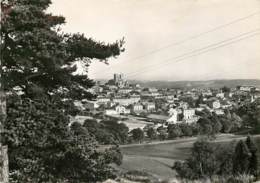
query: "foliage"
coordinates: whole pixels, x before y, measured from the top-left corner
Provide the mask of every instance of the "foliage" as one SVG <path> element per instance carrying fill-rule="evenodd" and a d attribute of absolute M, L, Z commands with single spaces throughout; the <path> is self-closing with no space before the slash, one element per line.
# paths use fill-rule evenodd
<path fill-rule="evenodd" d="M 234 159 L 233 170 L 235 174 L 240 174 L 248 171 L 249 164 L 250 152 L 245 142 L 241 140 L 237 143 L 235 150 Z"/>
<path fill-rule="evenodd" d="M 167 129 L 168 131 L 168 138 L 170 139 L 174 139 L 174 138 L 182 136 L 182 132 L 181 128 L 177 125 L 170 124 L 170 126 L 169 124 Z"/>
<path fill-rule="evenodd" d="M 142 129 L 138 128 L 134 129 L 130 132 L 132 134 L 133 140 L 137 142 L 141 142 L 144 138 L 144 131 L 143 133 Z"/>
<path fill-rule="evenodd" d="M 255 143 L 249 135 L 246 140 L 246 144 L 251 154 L 251 156 L 249 160 L 249 174 L 254 175 L 256 177 L 258 177 L 258 162 L 257 151 L 258 151 L 257 147 Z"/>
<path fill-rule="evenodd" d="M 2 63 L 2 83 L 5 90 L 11 90 L 18 86 L 27 96 L 32 95 L 38 92 L 48 94 L 51 92 L 60 92 L 67 97 L 82 98 L 91 97 L 91 94 L 86 91 L 86 88 L 93 86 L 93 82 L 85 75 L 72 74 L 77 70 L 75 62 L 81 62 L 83 67 L 87 67 L 94 58 L 102 61 L 106 61 L 110 57 L 119 55 L 122 50 L 123 40 L 110 44 L 106 44 L 102 42 L 97 42 L 91 38 L 87 38 L 82 34 L 64 34 L 59 27 L 65 23 L 65 18 L 61 16 L 55 16 L 45 11 L 52 2 L 49 0 L 43 0 L 39 1 L 31 0 L 5 0 L 1 2 L 1 10 L 3 19 L 1 22 L 1 36 L 2 40 L 1 45 Z"/>
<path fill-rule="evenodd" d="M 231 89 L 226 86 L 225 86 L 221 88 L 221 91 L 224 93 L 229 93 Z"/>
<path fill-rule="evenodd" d="M 157 130 L 158 134 L 159 132 L 158 136 L 160 140 L 165 140 L 167 138 L 168 134 L 166 129 L 162 126 L 158 127 Z"/>
<path fill-rule="evenodd" d="M 252 128 L 253 130 L 252 132 L 256 134 L 259 134 L 260 132 L 260 99 L 256 100 L 252 103 L 248 103 L 239 107 L 237 110 L 237 112 L 238 116 L 242 118 L 243 123 L 243 127 L 246 128 Z"/>
<path fill-rule="evenodd" d="M 157 138 L 157 134 L 155 129 L 154 131 L 154 128 L 150 127 L 149 129 L 148 127 L 147 134 L 148 138 L 152 139 L 153 140 Z"/>
<path fill-rule="evenodd" d="M 106 153 L 96 151 L 97 142 L 91 136 L 89 132 L 78 124 L 73 125 L 69 129 L 69 115 L 74 115 L 78 112 L 73 104 L 73 100 L 88 99 L 94 97 L 87 89 L 93 86 L 93 81 L 89 79 L 86 72 L 80 76 L 77 72 L 77 62 L 86 70 L 93 59 L 105 62 L 111 57 L 117 57 L 123 50 L 123 40 L 110 44 L 96 41 L 91 38 L 87 38 L 82 34 L 66 34 L 62 32 L 61 27 L 65 22 L 65 18 L 61 16 L 55 16 L 45 11 L 51 4 L 51 0 L 2 0 L 1 5 L 1 69 L 1 82 L 4 90 L 10 94 L 20 92 L 22 98 L 12 95 L 8 95 L 8 115 L 6 122 L 4 134 L 4 143 L 9 146 L 10 170 L 13 181 L 26 182 L 56 182 L 60 181 L 81 182 L 86 181 L 93 182 L 112 176 L 112 168 L 108 165 L 116 159 L 107 157 Z"/>
<path fill-rule="evenodd" d="M 110 120 L 104 120 L 99 122 L 99 124 L 96 120 L 92 120 L 88 119 L 87 121 L 86 119 L 83 125 L 97 141 L 101 144 L 123 144 L 128 142 L 128 133 L 129 129 L 128 128 L 125 124 L 121 123 L 116 122 L 118 121 Z"/>
<path fill-rule="evenodd" d="M 242 120 L 234 111 L 230 112 L 229 110 L 225 110 L 225 114 L 223 115 L 218 115 L 214 113 L 209 113 L 205 111 L 199 114 L 201 117 L 198 121 L 197 123 L 199 132 L 202 135 L 206 135 L 210 137 L 214 137 L 216 134 L 221 132 L 224 133 L 236 132 L 240 130 L 242 126 Z"/>
<path fill-rule="evenodd" d="M 241 140 L 234 146 L 235 143 L 233 142 L 229 144 L 219 145 L 217 146 L 203 139 L 194 143 L 191 156 L 186 161 L 182 162 L 176 161 L 173 167 L 181 178 L 194 179 L 206 178 L 218 175 L 221 176 L 231 176 L 235 177 L 243 174 L 250 175 L 257 177 L 257 157 L 256 153 L 257 149 L 250 137 L 249 136 L 245 142 Z"/>
<path fill-rule="evenodd" d="M 11 96 L 7 101 L 7 113 L 8 115 L 4 133 L 3 132 L 4 142 L 9 146 L 9 164 L 12 177 L 22 182 L 34 183 L 39 182 L 55 182 L 59 180 L 65 180 L 73 182 L 83 182 L 87 180 L 92 181 L 101 180 L 113 176 L 112 169 L 108 164 L 119 161 L 107 155 L 113 152 L 107 151 L 104 153 L 97 151 L 97 142 L 89 134 L 89 132 L 78 123 L 73 123 L 69 129 L 69 117 L 63 112 L 63 108 L 59 104 L 60 101 L 55 99 L 50 100 L 31 100 L 28 98 L 21 98 L 18 96 Z"/>
<path fill-rule="evenodd" d="M 120 123 L 116 121 L 112 120 L 104 120 L 100 122 L 101 126 L 103 126 L 103 128 L 113 135 L 113 137 L 117 143 L 122 144 L 127 143 L 128 139 L 128 133 L 129 129 L 124 123 Z"/>

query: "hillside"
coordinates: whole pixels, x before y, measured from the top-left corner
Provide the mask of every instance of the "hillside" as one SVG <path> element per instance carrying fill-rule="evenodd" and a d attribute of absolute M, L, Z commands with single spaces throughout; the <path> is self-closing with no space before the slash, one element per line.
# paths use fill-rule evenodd
<path fill-rule="evenodd" d="M 166 88 L 219 88 L 224 86 L 231 87 L 235 87 L 239 85 L 251 85 L 255 86 L 260 87 L 260 79 L 236 79 L 234 80 L 216 80 L 196 81 L 130 81 L 130 83 L 138 83 L 142 85 L 143 87 L 147 87 Z"/>

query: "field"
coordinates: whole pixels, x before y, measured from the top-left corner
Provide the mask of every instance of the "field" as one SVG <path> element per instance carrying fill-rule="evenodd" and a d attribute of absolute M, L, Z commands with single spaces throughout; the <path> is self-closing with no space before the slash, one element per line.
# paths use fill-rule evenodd
<path fill-rule="evenodd" d="M 171 168 L 171 167 L 176 160 L 184 160 L 190 155 L 190 151 L 193 143 L 198 139 L 194 137 L 190 138 L 175 140 L 156 142 L 149 144 L 143 144 L 127 145 L 120 147 L 124 155 L 123 163 L 119 168 L 124 171 L 133 170 L 142 170 L 152 174 L 160 178 L 165 179 L 172 177 L 174 177 L 175 173 Z M 215 141 L 217 143 L 221 143 L 228 142 L 234 140 L 244 139 L 245 137 L 241 136 L 227 135 L 222 135 L 217 137 Z M 259 153 L 260 158 L 260 136 L 253 137 L 258 145 Z"/>

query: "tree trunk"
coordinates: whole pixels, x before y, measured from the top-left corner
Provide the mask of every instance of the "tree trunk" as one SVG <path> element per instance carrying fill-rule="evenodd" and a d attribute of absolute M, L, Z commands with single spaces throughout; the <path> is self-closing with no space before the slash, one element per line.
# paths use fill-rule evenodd
<path fill-rule="evenodd" d="M 6 99 L 4 93 L 0 91 L 0 182 L 2 183 L 6 183 L 8 182 L 9 174 L 8 163 L 7 146 L 2 146 L 2 137 L 3 127 L 6 117 Z"/>

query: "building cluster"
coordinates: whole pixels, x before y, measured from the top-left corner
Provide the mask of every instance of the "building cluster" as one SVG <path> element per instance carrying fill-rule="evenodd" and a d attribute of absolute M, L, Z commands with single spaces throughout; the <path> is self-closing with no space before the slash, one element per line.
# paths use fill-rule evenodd
<path fill-rule="evenodd" d="M 245 102 L 253 102 L 255 99 L 260 97 L 260 92 L 258 88 L 253 86 L 241 86 L 234 88 L 226 88 L 226 87 L 214 89 L 210 88 L 194 88 L 190 89 L 166 88 L 149 88 L 141 87 L 138 83 L 132 84 L 128 82 L 123 74 L 114 74 L 114 78 L 105 83 L 97 82 L 95 86 L 90 91 L 97 96 L 95 100 L 91 101 L 87 100 L 80 101 L 78 105 L 83 109 L 91 112 L 96 111 L 103 113 L 103 115 L 121 118 L 123 116 L 129 119 L 134 120 L 138 123 L 138 117 L 142 118 L 142 120 L 156 124 L 160 123 L 165 125 L 170 124 L 186 123 L 190 124 L 198 121 L 199 117 L 198 113 L 204 110 L 209 111 L 218 115 L 224 115 L 226 109 L 230 109 L 235 106 L 241 105 Z"/>

